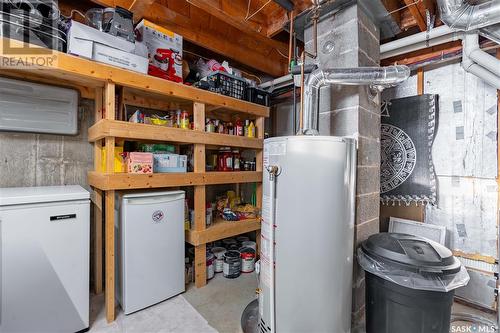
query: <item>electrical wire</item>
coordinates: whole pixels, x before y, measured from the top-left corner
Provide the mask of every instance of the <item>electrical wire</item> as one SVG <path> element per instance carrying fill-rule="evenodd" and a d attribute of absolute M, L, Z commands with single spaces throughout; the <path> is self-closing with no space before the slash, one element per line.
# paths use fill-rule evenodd
<path fill-rule="evenodd" d="M 288 59 L 288 56 L 282 53 L 279 49 L 275 48 L 274 48 L 281 56 L 287 59 Z"/>
<path fill-rule="evenodd" d="M 272 1 L 270 0 L 269 0 L 257 10 L 252 14 L 249 16 L 248 17 L 250 6 L 251 0 L 249 0 L 247 10 L 247 14 L 244 20 L 247 21 L 258 13 L 264 8 Z"/>
<path fill-rule="evenodd" d="M 407 8 L 411 6 L 415 5 L 421 2 L 423 2 L 423 0 L 416 0 L 416 1 L 400 8 L 394 10 L 388 13 L 388 15 L 392 15 L 392 14 Z"/>

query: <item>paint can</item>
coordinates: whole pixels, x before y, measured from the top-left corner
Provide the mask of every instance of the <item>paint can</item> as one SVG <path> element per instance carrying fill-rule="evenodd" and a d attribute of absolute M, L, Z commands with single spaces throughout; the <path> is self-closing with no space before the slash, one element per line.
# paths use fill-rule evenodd
<path fill-rule="evenodd" d="M 244 241 L 246 242 L 242 242 L 242 247 L 247 247 L 252 248 L 255 252 L 256 250 L 256 242 L 252 241 Z"/>
<path fill-rule="evenodd" d="M 241 247 L 242 243 L 250 240 L 249 237 L 245 236 L 240 236 L 236 238 L 237 241 L 240 245 Z"/>
<path fill-rule="evenodd" d="M 229 250 L 224 255 L 223 274 L 225 278 L 227 278 L 231 279 L 239 277 L 241 272 L 241 262 L 240 253 L 239 251 Z"/>
<path fill-rule="evenodd" d="M 224 256 L 225 252 L 226 254 L 226 249 L 222 247 L 215 247 L 213 248 L 212 249 L 212 253 L 214 254 L 215 258 L 215 262 L 214 269 L 215 273 L 218 273 L 223 272 Z"/>
<path fill-rule="evenodd" d="M 227 250 L 232 250 L 236 251 L 239 250 L 240 246 L 239 247 L 237 243 L 232 243 L 228 245 L 227 246 Z"/>
<path fill-rule="evenodd" d="M 244 273 L 250 273 L 254 271 L 255 269 L 255 256 L 256 258 L 255 250 L 251 248 L 247 247 L 242 247 L 241 249 L 240 247 L 241 267 L 241 272 Z"/>
<path fill-rule="evenodd" d="M 237 243 L 236 239 L 232 238 L 225 238 L 227 239 L 223 239 L 222 242 L 223 245 L 221 245 L 227 249 L 230 244 L 237 244 Z"/>
<path fill-rule="evenodd" d="M 206 261 L 206 270 L 207 280 L 209 280 L 213 278 L 215 273 L 215 266 L 214 268 L 215 257 L 213 253 L 209 252 L 207 252 Z"/>

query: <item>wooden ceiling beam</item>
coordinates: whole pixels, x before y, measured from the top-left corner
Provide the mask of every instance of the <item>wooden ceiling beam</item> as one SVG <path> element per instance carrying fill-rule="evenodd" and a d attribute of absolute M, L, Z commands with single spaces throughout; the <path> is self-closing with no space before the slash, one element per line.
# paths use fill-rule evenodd
<path fill-rule="evenodd" d="M 268 14 L 267 27 L 267 36 L 270 38 L 276 35 L 284 30 L 289 24 L 290 17 L 288 12 L 284 8 L 280 8 L 274 12 Z M 312 0 L 304 0 L 302 1 L 295 1 L 295 7 L 293 11 L 293 15 L 297 16 L 298 15 L 312 6 Z"/>
<path fill-rule="evenodd" d="M 401 12 L 399 9 L 400 5 L 398 0 L 382 0 L 382 2 L 385 7 L 395 21 L 398 26 L 402 29 L 401 26 L 402 17 Z"/>
<path fill-rule="evenodd" d="M 267 22 L 266 17 L 256 15 L 250 20 L 246 20 L 245 16 L 247 9 L 245 5 L 241 2 L 236 0 L 187 0 L 187 2 L 215 17 L 252 36 L 259 41 L 277 49 L 282 53 L 286 53 L 288 49 L 288 44 L 270 39 L 267 35 Z"/>
<path fill-rule="evenodd" d="M 408 9 L 412 15 L 415 19 L 418 26 L 421 31 L 426 31 L 427 29 L 425 10 L 425 6 L 424 5 L 421 1 L 417 2 L 414 1 L 416 0 L 403 0 L 406 5 L 409 6 Z"/>
<path fill-rule="evenodd" d="M 133 0 L 132 4 L 127 8 L 133 13 L 134 22 L 136 23 L 140 21 L 143 17 L 148 8 L 153 4 L 155 0 Z"/>
<path fill-rule="evenodd" d="M 208 49 L 221 55 L 273 76 L 281 76 L 287 71 L 287 59 L 281 55 L 274 46 L 255 40 L 254 36 L 239 30 L 229 25 L 224 21 L 210 15 L 196 7 L 192 6 L 183 13 L 175 11 L 164 5 L 162 0 L 161 3 L 155 1 L 145 12 L 143 17 L 181 35 L 187 40 L 195 44 Z M 132 4 L 132 0 L 91 0 L 103 6 L 113 7 L 118 5 L 128 9 Z M 181 1 L 177 0 L 176 7 Z"/>
<path fill-rule="evenodd" d="M 403 31 L 405 31 L 413 27 L 417 26 L 417 22 L 415 18 L 410 12 L 408 9 L 401 11 L 401 16 L 400 29 Z"/>

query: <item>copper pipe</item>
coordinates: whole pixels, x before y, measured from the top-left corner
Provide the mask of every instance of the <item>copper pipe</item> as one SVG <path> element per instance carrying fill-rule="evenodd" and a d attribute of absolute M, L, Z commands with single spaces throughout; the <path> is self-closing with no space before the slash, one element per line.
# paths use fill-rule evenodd
<path fill-rule="evenodd" d="M 313 52 L 311 53 L 312 52 L 305 51 L 307 56 L 313 59 L 316 59 L 317 55 L 317 28 L 319 17 L 319 6 L 312 10 L 314 11 L 312 16 L 313 26 Z"/>
<path fill-rule="evenodd" d="M 288 61 L 289 71 L 291 71 L 292 54 L 293 46 L 293 42 L 294 24 L 294 11 L 290 12 L 290 17 L 289 40 L 289 48 Z"/>
<path fill-rule="evenodd" d="M 301 101 L 299 119 L 299 133 L 302 133 L 303 129 L 303 121 L 304 101 L 304 93 L 305 89 L 304 85 L 305 81 L 305 75 L 304 71 L 305 61 L 305 51 L 303 51 L 301 55 Z"/>

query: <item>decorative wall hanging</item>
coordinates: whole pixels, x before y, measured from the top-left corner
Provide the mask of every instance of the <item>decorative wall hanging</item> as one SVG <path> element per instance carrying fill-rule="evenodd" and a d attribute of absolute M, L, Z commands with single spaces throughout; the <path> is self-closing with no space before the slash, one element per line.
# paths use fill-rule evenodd
<path fill-rule="evenodd" d="M 384 101 L 381 114 L 381 171 L 380 188 L 382 204 L 403 204 L 408 205 L 412 203 L 421 204 L 436 204 L 436 177 L 432 157 L 432 148 L 438 124 L 438 95 L 422 95 Z"/>

